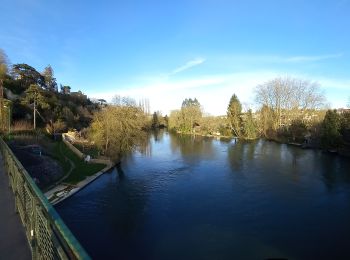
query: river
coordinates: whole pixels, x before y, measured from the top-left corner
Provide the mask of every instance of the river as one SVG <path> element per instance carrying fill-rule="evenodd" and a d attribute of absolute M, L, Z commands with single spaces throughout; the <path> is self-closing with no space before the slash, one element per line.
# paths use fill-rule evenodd
<path fill-rule="evenodd" d="M 56 207 L 66 223 L 91 256 L 95 259 L 253 259 L 278 258 L 299 259 L 350 259 L 350 163 L 348 159 L 314 150 L 304 150 L 297 147 L 261 140 L 250 142 L 221 141 L 210 138 L 172 135 L 162 131 L 150 136 L 149 144 L 141 152 L 136 152 L 126 157 L 121 166 L 103 175 L 78 193 Z"/>

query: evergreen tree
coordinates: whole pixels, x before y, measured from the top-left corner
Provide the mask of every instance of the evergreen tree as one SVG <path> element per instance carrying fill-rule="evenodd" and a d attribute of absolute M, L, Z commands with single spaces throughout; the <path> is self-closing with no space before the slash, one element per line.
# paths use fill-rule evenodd
<path fill-rule="evenodd" d="M 341 126 L 341 122 L 339 114 L 334 110 L 328 110 L 322 123 L 321 138 L 321 143 L 323 148 L 336 148 L 340 145 L 341 141 L 341 136 L 340 132 Z"/>
<path fill-rule="evenodd" d="M 57 84 L 56 82 L 56 78 L 54 78 L 54 73 L 52 68 L 49 64 L 44 70 L 44 72 L 42 74 L 44 78 L 45 82 L 45 86 L 47 90 L 54 92 L 57 92 L 58 90 Z"/>
<path fill-rule="evenodd" d="M 25 92 L 26 95 L 25 96 L 23 100 L 23 103 L 26 104 L 33 104 L 33 115 L 34 129 L 36 129 L 36 118 L 37 108 L 39 107 L 44 108 L 48 108 L 48 105 L 43 95 L 42 96 L 42 91 L 37 85 L 33 84 L 29 86 L 29 87 Z"/>
<path fill-rule="evenodd" d="M 249 139 L 256 139 L 257 137 L 257 129 L 256 124 L 253 118 L 253 115 L 251 109 L 249 109 L 246 115 L 246 119 L 244 123 L 243 124 L 244 138 Z"/>
<path fill-rule="evenodd" d="M 227 116 L 229 123 L 234 135 L 239 138 L 242 137 L 242 130 L 241 132 L 242 125 L 242 121 L 241 116 L 242 106 L 237 96 L 234 93 L 231 98 L 228 107 L 227 112 Z"/>

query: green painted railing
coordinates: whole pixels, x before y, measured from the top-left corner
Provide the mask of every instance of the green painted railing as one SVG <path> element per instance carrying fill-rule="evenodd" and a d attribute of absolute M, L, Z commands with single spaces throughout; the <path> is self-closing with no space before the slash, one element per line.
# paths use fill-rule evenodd
<path fill-rule="evenodd" d="M 27 172 L 0 136 L 0 148 L 4 163 L 5 170 L 9 177 L 9 181 L 15 197 L 15 208 L 18 213 L 24 226 L 26 234 L 32 253 L 32 259 L 41 259 L 45 260 L 52 259 L 91 259 L 64 223 L 56 211 L 48 201 Z"/>

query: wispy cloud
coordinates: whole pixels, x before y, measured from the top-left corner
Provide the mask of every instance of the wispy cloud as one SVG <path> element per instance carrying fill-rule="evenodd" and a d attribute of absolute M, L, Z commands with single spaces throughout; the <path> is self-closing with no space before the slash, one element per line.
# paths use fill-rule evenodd
<path fill-rule="evenodd" d="M 287 62 L 309 62 L 325 60 L 339 58 L 343 56 L 343 53 L 340 53 L 336 54 L 321 55 L 315 56 L 300 56 L 288 57 L 284 59 Z"/>
<path fill-rule="evenodd" d="M 258 64 L 262 65 L 269 64 L 286 64 L 309 63 L 322 61 L 326 60 L 337 59 L 344 57 L 344 53 L 327 53 L 329 54 L 311 55 L 281 55 L 269 54 L 265 55 L 259 54 L 240 54 L 228 55 L 210 58 L 213 60 L 213 63 L 220 63 L 229 66 L 233 64 L 241 64 L 249 65 L 254 64 L 254 65 Z"/>
<path fill-rule="evenodd" d="M 169 75 L 174 75 L 178 73 L 182 72 L 191 68 L 199 65 L 204 63 L 205 61 L 205 59 L 203 58 L 197 58 L 189 61 L 185 64 L 173 70 Z"/>

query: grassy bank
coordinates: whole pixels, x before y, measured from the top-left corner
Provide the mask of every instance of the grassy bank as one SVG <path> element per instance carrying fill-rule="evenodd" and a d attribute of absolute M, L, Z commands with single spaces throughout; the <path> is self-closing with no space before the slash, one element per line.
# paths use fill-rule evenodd
<path fill-rule="evenodd" d="M 63 181 L 70 184 L 76 184 L 84 179 L 88 176 L 90 176 L 98 172 L 103 169 L 106 165 L 102 164 L 86 163 L 75 154 L 61 141 L 55 144 L 54 152 L 57 160 L 59 160 L 66 174 L 70 170 L 71 164 L 69 160 L 73 163 L 74 167 L 69 176 Z"/>

